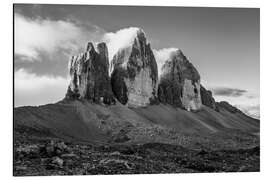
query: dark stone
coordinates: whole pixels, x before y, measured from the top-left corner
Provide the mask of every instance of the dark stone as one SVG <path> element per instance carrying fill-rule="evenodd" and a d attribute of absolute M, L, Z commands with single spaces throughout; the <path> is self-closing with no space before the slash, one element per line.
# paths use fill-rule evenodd
<path fill-rule="evenodd" d="M 219 109 L 224 109 L 232 113 L 244 113 L 242 111 L 228 103 L 229 102 L 223 101 L 219 102 L 217 102 L 216 105 L 217 105 Z"/>
<path fill-rule="evenodd" d="M 120 103 L 125 104 L 128 102 L 127 89 L 126 85 L 124 81 L 124 77 L 127 77 L 126 73 L 127 72 L 120 68 L 116 68 L 113 72 L 111 78 L 112 89 L 114 94 Z"/>
<path fill-rule="evenodd" d="M 215 99 L 213 98 L 212 93 L 210 90 L 207 90 L 201 85 L 200 91 L 201 93 L 202 104 L 211 108 L 218 111 L 218 109 L 216 105 Z"/>

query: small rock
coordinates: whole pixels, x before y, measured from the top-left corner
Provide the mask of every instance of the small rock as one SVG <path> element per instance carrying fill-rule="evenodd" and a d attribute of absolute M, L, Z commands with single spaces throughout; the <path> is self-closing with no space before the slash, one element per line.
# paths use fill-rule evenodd
<path fill-rule="evenodd" d="M 64 160 L 62 160 L 62 159 L 58 157 L 54 157 L 52 161 L 52 163 L 58 165 L 60 167 L 62 167 L 64 162 Z"/>
<path fill-rule="evenodd" d="M 240 172 L 245 171 L 243 170 L 247 167 L 243 165 L 244 166 L 240 166 L 238 170 L 238 172 Z"/>
<path fill-rule="evenodd" d="M 75 154 L 71 153 L 69 154 L 62 154 L 61 157 L 64 158 L 78 158 L 80 157 Z"/>
<path fill-rule="evenodd" d="M 39 151 L 39 147 L 36 145 L 27 145 L 29 146 L 22 147 L 18 147 L 16 150 L 17 152 L 22 153 L 28 154 L 33 153 L 38 153 Z"/>
<path fill-rule="evenodd" d="M 67 145 L 63 142 L 59 142 L 61 143 L 57 143 L 56 146 L 58 148 L 63 151 L 67 149 Z"/>
<path fill-rule="evenodd" d="M 122 154 L 118 151 L 117 151 L 110 153 L 110 155 L 118 155 Z"/>
<path fill-rule="evenodd" d="M 128 162 L 129 161 L 117 159 L 104 159 L 102 160 L 98 163 L 105 165 L 109 165 L 110 163 L 110 166 L 113 166 L 117 164 L 123 164 L 127 169 L 131 169 L 131 167 Z"/>
<path fill-rule="evenodd" d="M 15 169 L 18 170 L 26 170 L 28 168 L 25 166 L 16 166 Z"/>
<path fill-rule="evenodd" d="M 51 140 L 51 143 L 47 144 L 45 147 L 45 153 L 49 155 L 50 156 L 52 156 L 54 153 L 54 149 L 55 151 L 54 146 L 54 144 Z"/>
<path fill-rule="evenodd" d="M 198 155 L 204 155 L 209 153 L 203 149 L 201 150 L 199 150 L 201 151 L 196 154 Z"/>

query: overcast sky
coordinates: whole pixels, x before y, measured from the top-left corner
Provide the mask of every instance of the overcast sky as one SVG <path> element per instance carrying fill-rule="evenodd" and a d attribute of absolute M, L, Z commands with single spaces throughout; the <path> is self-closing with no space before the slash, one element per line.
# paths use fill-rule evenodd
<path fill-rule="evenodd" d="M 202 83 L 206 88 L 212 90 L 216 101 L 225 100 L 254 116 L 259 117 L 260 65 L 260 33 L 260 13 L 259 9 L 235 8 L 196 8 L 174 7 L 142 7 L 108 6 L 40 5 L 14 5 L 15 49 L 14 63 L 15 67 L 15 106 L 32 105 L 38 105 L 56 102 L 64 97 L 68 84 L 67 69 L 69 56 L 82 52 L 88 41 L 96 42 L 104 41 L 110 44 L 109 52 L 114 52 L 115 47 L 127 40 L 127 32 L 131 32 L 129 27 L 139 27 L 143 29 L 156 55 L 163 55 L 171 49 L 178 48 L 182 51 L 199 71 Z M 158 63 L 162 63 L 160 57 L 156 57 Z"/>

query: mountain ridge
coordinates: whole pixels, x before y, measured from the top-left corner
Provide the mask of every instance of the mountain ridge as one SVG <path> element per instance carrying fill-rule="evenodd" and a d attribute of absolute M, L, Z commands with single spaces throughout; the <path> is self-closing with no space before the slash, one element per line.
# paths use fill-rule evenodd
<path fill-rule="evenodd" d="M 180 49 L 173 50 L 162 66 L 162 71 L 159 76 L 157 64 L 154 54 L 143 30 L 138 29 L 137 34 L 129 46 L 119 49 L 110 63 L 107 45 L 103 42 L 99 43 L 94 47 L 93 43 L 89 42 L 84 53 L 71 57 L 68 68 L 70 77 L 70 81 L 65 98 L 57 103 L 33 107 L 20 107 L 14 108 L 14 123 L 16 132 L 27 128 L 30 134 L 40 132 L 62 139 L 87 142 L 118 143 L 126 143 L 165 142 L 179 144 L 186 146 L 193 146 L 197 143 L 204 147 L 210 140 L 221 146 L 230 146 L 231 138 L 235 138 L 234 133 L 241 133 L 252 137 L 259 133 L 260 122 L 246 115 L 240 110 L 226 102 L 216 102 L 211 92 L 201 85 L 199 72 L 187 58 Z M 224 145 L 213 138 L 213 134 L 221 134 Z M 183 144 L 182 138 L 185 134 L 192 139 L 187 144 Z M 241 137 L 244 142 L 246 137 Z"/>

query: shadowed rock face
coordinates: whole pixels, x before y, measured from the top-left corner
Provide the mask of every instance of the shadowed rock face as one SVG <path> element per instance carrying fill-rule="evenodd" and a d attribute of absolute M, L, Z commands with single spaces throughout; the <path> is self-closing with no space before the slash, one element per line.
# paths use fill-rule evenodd
<path fill-rule="evenodd" d="M 232 113 L 238 113 L 236 112 L 240 113 L 244 113 L 242 111 L 233 106 L 227 102 L 225 101 L 220 101 L 222 102 L 217 102 L 216 104 L 219 109 L 224 109 Z"/>
<path fill-rule="evenodd" d="M 110 104 L 114 102 L 114 99 L 112 91 L 111 86 L 108 70 L 109 66 L 108 53 L 107 47 L 105 43 L 99 43 L 97 46 L 97 52 L 92 43 L 88 43 L 86 52 L 81 54 L 77 56 L 73 56 L 70 61 L 69 64 L 70 83 L 66 95 L 66 99 L 85 99 L 89 100 L 93 102 L 102 102 L 106 104 Z"/>
<path fill-rule="evenodd" d="M 206 89 L 201 85 L 200 92 L 201 92 L 201 96 L 202 104 L 203 104 L 217 111 L 218 111 L 218 107 L 216 105 L 215 99 L 213 98 L 212 93 L 211 91 Z"/>
<path fill-rule="evenodd" d="M 177 50 L 172 52 L 169 59 L 165 62 L 161 69 L 162 71 L 160 77 L 160 81 L 158 87 L 158 97 L 160 102 L 169 104 L 189 110 L 199 110 L 201 107 L 200 82 L 200 76 L 198 72 L 195 68 L 187 59 L 184 55 L 181 50 Z"/>
<path fill-rule="evenodd" d="M 137 35 L 131 45 L 118 51 L 116 55 L 113 58 L 110 68 L 112 72 L 111 77 L 112 89 L 117 99 L 123 104 L 133 107 L 141 106 L 145 106 L 150 104 L 156 100 L 158 75 L 157 68 L 157 64 L 150 45 L 147 41 L 145 35 L 143 31 L 139 29 L 137 32 Z"/>

